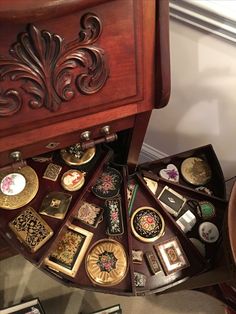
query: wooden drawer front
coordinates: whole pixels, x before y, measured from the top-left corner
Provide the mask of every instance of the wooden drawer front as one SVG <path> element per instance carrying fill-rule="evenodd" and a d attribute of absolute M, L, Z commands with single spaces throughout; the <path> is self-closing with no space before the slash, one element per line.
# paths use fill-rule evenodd
<path fill-rule="evenodd" d="M 56 125 L 49 130 L 47 127 L 35 130 L 21 134 L 13 136 L 9 136 L 9 139 L 2 146 L 2 148 L 0 144 L 0 150 L 2 149 L 0 161 L 0 167 L 12 163 L 13 160 L 11 159 L 10 154 L 14 151 L 20 151 L 23 159 L 24 159 L 48 152 L 63 148 L 81 141 L 81 134 L 85 131 L 91 131 L 91 139 L 95 140 L 95 139 L 99 138 L 104 137 L 101 130 L 104 126 L 109 125 L 110 129 L 110 133 L 116 133 L 120 131 L 132 128 L 135 120 L 135 116 L 131 116 L 125 118 L 106 123 L 102 123 L 95 126 L 89 126 L 89 124 L 86 128 L 83 128 L 83 124 L 80 124 L 81 119 L 78 120 L 78 127 L 71 130 L 63 133 L 63 125 L 66 124 L 67 126 L 67 122 L 63 122 L 60 124 Z M 55 136 L 58 128 L 58 136 Z"/>
<path fill-rule="evenodd" d="M 102 111 L 135 101 L 142 100 L 142 66 L 140 59 L 142 52 L 142 21 L 140 17 L 142 10 L 143 1 L 125 0 L 123 1 L 109 1 L 103 4 L 69 15 L 45 21 L 38 21 L 29 25 L 25 23 L 10 25 L 6 23 L 1 25 L 0 36 L 1 40 L 0 55 L 5 57 L 0 57 L 0 85 L 1 89 L 0 96 L 1 105 L 0 110 L 0 126 L 1 136 L 18 133 L 24 130 L 29 130 L 83 115 Z"/>

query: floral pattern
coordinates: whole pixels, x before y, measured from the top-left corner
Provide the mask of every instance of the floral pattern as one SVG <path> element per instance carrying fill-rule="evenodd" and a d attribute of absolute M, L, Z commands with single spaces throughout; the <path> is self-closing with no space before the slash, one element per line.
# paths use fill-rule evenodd
<path fill-rule="evenodd" d="M 70 269 L 74 268 L 73 267 L 80 250 L 85 239 L 85 236 L 79 233 L 72 230 L 68 230 L 59 242 L 54 252 L 51 254 L 49 259 L 60 264 L 61 264 Z"/>
<path fill-rule="evenodd" d="M 26 182 L 25 177 L 18 173 L 12 173 L 7 175 L 2 179 L 1 184 L 1 190 L 3 194 L 8 195 L 16 195 L 20 193 L 25 188 Z"/>
<path fill-rule="evenodd" d="M 140 211 L 134 216 L 133 224 L 136 232 L 141 236 L 145 238 L 152 238 L 157 236 L 161 231 L 163 226 L 162 221 L 158 213 L 152 210 L 148 209 L 144 209 Z"/>
<path fill-rule="evenodd" d="M 102 272 L 106 272 L 110 273 L 112 270 L 116 269 L 116 265 L 117 259 L 114 254 L 113 252 L 104 251 L 103 253 L 99 254 L 97 264 Z"/>
<path fill-rule="evenodd" d="M 35 251 L 51 237 L 52 233 L 51 229 L 32 208 L 30 208 L 30 207 L 25 210 L 9 224 L 12 229 L 23 241 L 33 252 Z"/>
<path fill-rule="evenodd" d="M 103 209 L 93 204 L 87 202 L 83 202 L 83 203 L 79 209 L 78 208 L 77 218 L 85 223 L 90 225 L 94 227 L 96 227 L 102 214 L 103 210 Z"/>
<path fill-rule="evenodd" d="M 113 198 L 115 199 L 107 200 L 106 203 L 105 202 L 108 212 L 108 234 L 114 235 L 118 235 L 123 233 L 123 227 L 122 214 L 122 210 L 120 198 Z"/>
<path fill-rule="evenodd" d="M 100 198 L 107 198 L 116 196 L 119 192 L 120 187 L 122 179 L 120 173 L 115 169 L 111 168 L 107 168 L 101 175 L 98 179 L 96 183 L 93 187 L 92 189 L 95 195 Z"/>

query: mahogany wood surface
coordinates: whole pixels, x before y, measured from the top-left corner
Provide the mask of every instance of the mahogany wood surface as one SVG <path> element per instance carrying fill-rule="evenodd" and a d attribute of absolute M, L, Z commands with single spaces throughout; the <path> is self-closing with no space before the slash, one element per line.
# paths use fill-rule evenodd
<path fill-rule="evenodd" d="M 167 104 L 170 90 L 168 17 L 168 1 L 158 0 L 46 0 L 39 1 L 28 0 L 0 1 L 0 168 L 13 163 L 8 154 L 16 150 L 20 150 L 23 159 L 62 148 L 80 141 L 81 132 L 88 130 L 92 132 L 91 140 L 100 141 L 102 127 L 109 124 L 112 133 L 118 133 L 118 141 L 110 145 L 114 150 L 116 162 L 128 164 L 131 172 L 135 169 L 152 109 L 161 107 Z M 51 246 L 55 245 L 67 220 L 61 223 L 55 222 L 51 219 L 46 219 L 53 227 L 55 232 L 53 238 L 35 254 L 30 254 L 19 242 L 16 238 L 8 234 L 8 223 L 17 213 L 0 209 L 0 216 L 5 217 L 0 222 L 1 232 L 7 241 L 33 263 L 40 264 Z M 134 294 L 132 264 L 127 288 L 121 283 L 120 288 L 113 290 L 118 294 Z M 49 186 L 41 184 L 41 189 L 32 204 L 39 209 L 40 201 Z M 0 257 L 4 258 L 12 254 L 5 244 L 0 243 Z M 96 177 L 106 161 L 105 156 L 90 178 Z M 128 234 L 122 241 L 130 247 L 129 229 Z M 82 188 L 80 197 L 87 191 Z M 38 173 L 42 175 L 43 170 L 38 168 Z M 126 224 L 128 229 L 128 220 L 126 216 Z M 87 186 L 91 186 L 92 180 Z"/>

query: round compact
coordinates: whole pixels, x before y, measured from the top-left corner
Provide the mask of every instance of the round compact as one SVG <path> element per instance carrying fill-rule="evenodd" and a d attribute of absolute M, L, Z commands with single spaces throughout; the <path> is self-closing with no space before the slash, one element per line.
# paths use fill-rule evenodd
<path fill-rule="evenodd" d="M 0 173 L 0 208 L 6 209 L 10 210 L 17 209 L 27 204 L 34 198 L 37 193 L 39 186 L 38 177 L 36 173 L 30 166 L 25 166 L 13 172 L 4 172 Z"/>
<path fill-rule="evenodd" d="M 80 189 L 83 185 L 85 181 L 84 175 L 85 174 L 75 169 L 71 169 L 64 173 L 61 179 L 61 183 L 64 189 L 70 191 L 76 191 Z"/>
<path fill-rule="evenodd" d="M 201 239 L 205 242 L 209 243 L 213 243 L 217 241 L 219 237 L 219 231 L 217 227 L 213 223 L 209 222 L 204 222 L 200 224 L 199 229 L 199 235 Z"/>
<path fill-rule="evenodd" d="M 204 160 L 200 158 L 196 157 L 191 157 L 186 159 L 185 159 L 181 165 L 181 173 L 184 179 L 189 183 L 197 186 L 206 184 L 211 178 L 212 173 L 210 168 L 207 162 Z"/>
<path fill-rule="evenodd" d="M 90 279 L 96 284 L 102 286 L 113 286 L 119 284 L 125 277 L 127 273 L 128 269 L 128 262 L 125 250 L 123 246 L 118 242 L 114 240 L 110 239 L 105 239 L 97 242 L 93 245 L 87 255 L 85 264 L 87 273 Z"/>
<path fill-rule="evenodd" d="M 95 184 L 92 188 L 93 193 L 99 198 L 104 199 L 111 198 L 117 196 L 120 190 L 122 179 L 121 175 L 118 170 L 115 169 L 110 167 L 107 167 L 106 169 L 100 176 L 97 180 Z"/>
<path fill-rule="evenodd" d="M 207 201 L 203 201 L 199 202 L 199 203 L 201 214 L 202 219 L 204 220 L 213 219 L 211 218 L 215 217 L 215 206 L 211 203 Z"/>
<path fill-rule="evenodd" d="M 164 220 L 160 213 L 155 209 L 151 207 L 142 207 L 135 210 L 136 211 L 132 214 L 131 221 L 131 228 L 133 233 L 136 238 L 144 242 L 154 242 L 164 234 L 164 229 L 165 225 Z"/>
<path fill-rule="evenodd" d="M 72 146 L 71 146 L 66 149 L 62 149 L 60 152 L 62 158 L 65 162 L 66 164 L 71 165 L 77 165 L 77 166 L 85 164 L 91 161 L 92 159 L 95 155 L 96 151 L 95 147 L 90 148 L 86 150 L 82 150 L 80 144 L 76 144 Z"/>

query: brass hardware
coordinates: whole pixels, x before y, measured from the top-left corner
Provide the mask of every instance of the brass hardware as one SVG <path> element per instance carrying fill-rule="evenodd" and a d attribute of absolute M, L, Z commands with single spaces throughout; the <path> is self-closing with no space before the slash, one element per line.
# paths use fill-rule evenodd
<path fill-rule="evenodd" d="M 90 140 L 91 132 L 92 131 L 85 131 L 81 133 L 80 137 L 82 141 L 86 141 Z"/>
<path fill-rule="evenodd" d="M 101 133 L 105 135 L 109 135 L 110 133 L 110 126 L 108 125 L 105 126 L 101 128 Z"/>
<path fill-rule="evenodd" d="M 58 147 L 60 144 L 59 142 L 51 142 L 47 144 L 46 147 L 46 148 L 50 149 L 54 149 Z"/>
<path fill-rule="evenodd" d="M 102 143 L 107 143 L 112 142 L 116 140 L 117 140 L 118 137 L 116 133 L 112 133 L 112 134 L 104 136 L 104 137 L 93 140 L 91 140 L 84 142 L 81 143 L 81 148 L 84 150 L 88 149 Z"/>
<path fill-rule="evenodd" d="M 15 151 L 11 153 L 10 154 L 10 158 L 13 159 L 14 163 L 15 162 L 21 161 L 22 157 L 22 155 L 20 151 Z"/>

